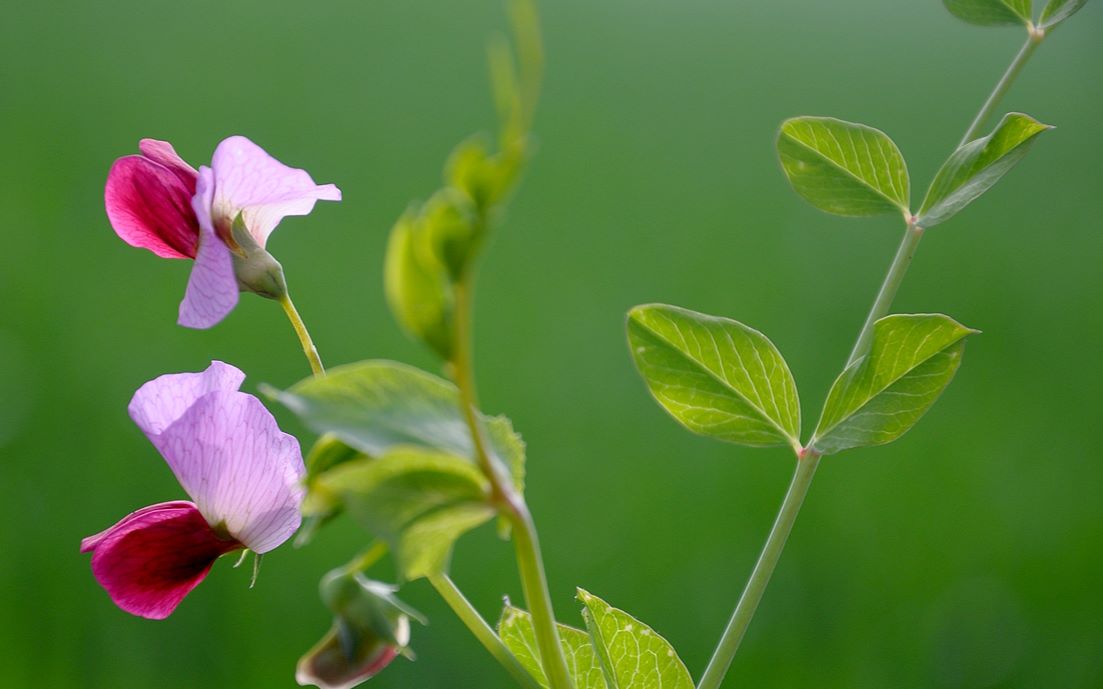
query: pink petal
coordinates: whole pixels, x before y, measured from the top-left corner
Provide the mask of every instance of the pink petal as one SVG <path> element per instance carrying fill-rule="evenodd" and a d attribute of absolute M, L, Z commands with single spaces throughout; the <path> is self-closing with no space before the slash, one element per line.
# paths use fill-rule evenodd
<path fill-rule="evenodd" d="M 218 361 L 213 361 L 204 372 L 192 373 L 166 374 L 144 384 L 135 392 L 128 406 L 129 415 L 155 446 L 159 446 L 158 438 L 162 432 L 174 423 L 200 398 L 213 390 L 234 391 L 239 389 L 245 377 L 243 372 L 231 365 Z"/>
<path fill-rule="evenodd" d="M 126 612 L 152 619 L 162 619 L 170 615 L 184 597 L 204 579 L 217 558 L 226 553 L 244 547 L 236 541 L 220 538 L 192 503 L 177 501 L 150 506 L 129 515 L 102 533 L 85 539 L 82 543 L 81 552 L 92 552 L 91 566 L 94 576 L 116 604 Z"/>
<path fill-rule="evenodd" d="M 219 390 L 206 394 L 188 408 L 179 419 L 158 436 L 156 444 L 181 484 L 209 523 L 222 528 L 253 551 L 263 553 L 275 548 L 292 535 L 301 523 L 300 510 L 303 494 L 301 482 L 305 472 L 298 440 L 280 431 L 275 420 L 258 399 L 245 393 Z"/>
<path fill-rule="evenodd" d="M 147 249 L 162 258 L 190 258 L 195 257 L 199 228 L 191 203 L 195 182 L 189 184 L 171 169 L 149 159 L 134 155 L 116 159 L 109 173 L 105 189 L 105 206 L 110 223 L 120 238 L 132 246 Z"/>
<path fill-rule="evenodd" d="M 192 204 L 198 219 L 200 230 L 199 246 L 184 298 L 179 307 L 178 324 L 190 328 L 205 329 L 217 324 L 236 306 L 240 294 L 229 248 L 215 235 L 210 216 L 211 202 L 214 192 L 214 180 L 212 170 L 204 166 L 200 170 L 196 191 Z"/>
<path fill-rule="evenodd" d="M 283 218 L 289 215 L 305 215 L 311 212 L 316 200 L 340 201 L 341 191 L 332 184 L 317 186 L 306 171 L 289 167 L 281 163 L 245 137 L 232 136 L 218 144 L 212 159 L 215 178 L 215 195 L 212 212 L 215 217 L 215 224 L 226 223 L 228 227 L 240 211 L 243 215 L 244 223 L 258 244 L 264 248 L 269 235 Z"/>
<path fill-rule="evenodd" d="M 167 168 L 192 189 L 193 194 L 198 174 L 196 170 L 180 157 L 170 143 L 154 139 L 146 138 L 139 141 L 139 150 L 143 156 Z"/>

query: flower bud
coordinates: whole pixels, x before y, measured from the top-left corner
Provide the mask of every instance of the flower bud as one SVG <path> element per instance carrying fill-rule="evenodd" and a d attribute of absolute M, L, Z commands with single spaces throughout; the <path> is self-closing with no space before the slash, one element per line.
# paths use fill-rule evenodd
<path fill-rule="evenodd" d="M 243 291 L 251 292 L 270 299 L 280 299 L 287 295 L 287 288 L 282 266 L 275 258 L 256 242 L 252 235 L 245 227 L 240 213 L 232 224 L 232 242 L 227 242 L 232 248 L 233 267 L 239 288 Z"/>
<path fill-rule="evenodd" d="M 320 587 L 321 599 L 335 615 L 334 625 L 318 644 L 299 660 L 295 678 L 301 686 L 316 686 L 322 689 L 349 689 L 377 674 L 399 655 L 410 655 L 407 647 L 410 632 L 409 617 L 422 620 L 421 615 L 394 597 L 396 587 L 368 579 L 359 573 L 352 573 L 342 568 L 332 571 L 323 578 Z"/>

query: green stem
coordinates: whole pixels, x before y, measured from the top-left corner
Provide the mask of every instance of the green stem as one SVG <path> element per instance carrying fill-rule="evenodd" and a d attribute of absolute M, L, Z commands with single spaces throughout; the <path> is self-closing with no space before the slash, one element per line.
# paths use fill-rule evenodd
<path fill-rule="evenodd" d="M 364 572 L 385 556 L 389 549 L 387 543 L 381 540 L 376 540 L 366 549 L 356 556 L 353 560 L 346 564 L 345 570 L 352 573 Z"/>
<path fill-rule="evenodd" d="M 478 402 L 474 376 L 471 329 L 473 297 L 474 269 L 469 267 L 454 285 L 454 317 L 455 337 L 453 361 L 454 375 L 465 420 L 472 436 L 476 460 L 491 483 L 491 498 L 500 506 L 513 528 L 517 562 L 525 599 L 532 617 L 542 667 L 552 689 L 574 689 L 561 646 L 534 523 L 525 501 L 514 488 L 510 477 L 490 456 L 484 430 L 478 414 Z"/>
<path fill-rule="evenodd" d="M 450 578 L 445 573 L 429 576 L 429 581 L 464 624 L 493 657 L 497 660 L 524 689 L 541 689 L 540 685 L 522 665 Z"/>
<path fill-rule="evenodd" d="M 868 352 L 872 342 L 873 328 L 876 321 L 885 316 L 888 312 L 914 256 L 923 234 L 923 229 L 909 220 L 899 247 L 853 348 L 846 365 L 848 367 Z"/>
<path fill-rule="evenodd" d="M 322 376 L 326 374 L 317 350 L 301 317 L 288 294 L 284 292 L 278 299 L 286 314 L 302 346 L 305 355 L 315 376 Z"/>
<path fill-rule="evenodd" d="M 1028 38 L 1005 72 L 1000 80 L 983 105 L 959 143 L 959 147 L 977 138 L 980 131 L 1016 78 L 1045 36 L 1044 30 L 1029 26 L 1028 31 Z"/>
<path fill-rule="evenodd" d="M 767 587 L 804 500 L 821 457 L 814 452 L 804 451 L 798 459 L 795 472 L 772 529 L 739 601 L 703 676 L 696 689 L 718 689 L 735 655 Z"/>

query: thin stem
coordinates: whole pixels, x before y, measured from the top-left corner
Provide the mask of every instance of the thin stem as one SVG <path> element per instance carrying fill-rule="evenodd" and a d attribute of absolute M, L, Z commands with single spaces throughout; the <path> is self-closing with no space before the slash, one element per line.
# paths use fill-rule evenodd
<path fill-rule="evenodd" d="M 387 543 L 382 540 L 376 540 L 366 549 L 356 556 L 353 560 L 346 564 L 345 570 L 352 573 L 364 572 L 385 556 L 389 549 Z"/>
<path fill-rule="evenodd" d="M 285 292 L 278 300 L 285 312 L 302 346 L 305 355 L 315 376 L 325 375 L 325 371 L 317 350 L 303 321 L 289 295 Z"/>
<path fill-rule="evenodd" d="M 511 480 L 490 456 L 484 430 L 478 414 L 478 402 L 474 376 L 471 333 L 474 269 L 469 267 L 454 285 L 454 300 L 455 336 L 453 362 L 455 379 L 465 420 L 471 432 L 476 459 L 491 484 L 492 499 L 499 504 L 512 525 L 519 573 L 526 602 L 533 619 L 534 630 L 542 667 L 552 689 L 574 689 L 561 646 L 534 523 L 523 497 L 517 494 Z"/>
<path fill-rule="evenodd" d="M 749 580 L 705 672 L 696 689 L 718 689 L 735 655 L 766 589 L 805 498 L 819 462 L 820 456 L 813 452 L 805 451 L 798 458 L 795 472 L 774 524 Z"/>
<path fill-rule="evenodd" d="M 540 685 L 522 665 L 446 573 L 429 576 L 430 582 L 449 606 L 478 640 L 524 689 L 541 689 Z"/>
<path fill-rule="evenodd" d="M 872 341 L 873 329 L 875 322 L 885 316 L 888 312 L 914 256 L 924 231 L 913 222 L 908 222 L 904 235 L 876 298 L 869 312 L 847 362 L 848 367 L 868 352 Z"/>
<path fill-rule="evenodd" d="M 1000 80 L 983 105 L 959 143 L 959 147 L 977 138 L 980 131 L 1033 53 L 1045 36 L 1044 30 L 1030 26 L 1028 30 L 1028 38 L 1005 72 Z"/>

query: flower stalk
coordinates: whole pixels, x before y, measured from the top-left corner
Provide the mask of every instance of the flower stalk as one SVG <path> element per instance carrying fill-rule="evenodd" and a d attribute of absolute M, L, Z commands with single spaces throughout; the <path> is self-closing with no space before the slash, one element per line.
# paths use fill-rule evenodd
<path fill-rule="evenodd" d="M 325 376 L 325 370 L 316 347 L 304 322 L 287 292 L 285 290 L 278 300 L 293 328 L 302 346 L 303 351 L 315 376 Z"/>

